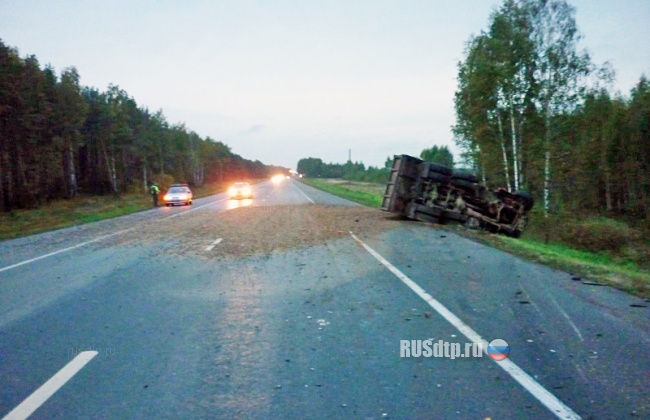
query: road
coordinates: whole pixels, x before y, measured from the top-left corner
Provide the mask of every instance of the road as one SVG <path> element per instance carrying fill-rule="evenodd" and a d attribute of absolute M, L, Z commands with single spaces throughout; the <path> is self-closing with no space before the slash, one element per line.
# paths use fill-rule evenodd
<path fill-rule="evenodd" d="M 608 287 L 585 285 L 566 273 L 526 261 L 459 236 L 444 228 L 393 219 L 378 211 L 365 209 L 292 180 L 276 187 L 269 182 L 256 185 L 253 199 L 243 203 L 218 195 L 196 200 L 191 207 L 159 208 L 121 218 L 0 242 L 0 416 L 51 418 L 607 418 L 650 417 L 650 310 L 644 301 Z M 401 340 L 430 340 L 462 344 L 504 338 L 511 348 L 507 361 L 495 362 L 483 352 L 479 358 L 400 357 Z"/>

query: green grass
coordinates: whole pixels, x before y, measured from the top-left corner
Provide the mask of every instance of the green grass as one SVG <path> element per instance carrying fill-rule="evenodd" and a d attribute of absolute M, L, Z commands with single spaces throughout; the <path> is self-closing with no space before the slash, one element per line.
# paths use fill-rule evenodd
<path fill-rule="evenodd" d="M 152 199 L 149 194 L 139 193 L 130 193 L 118 197 L 108 196 L 96 196 L 84 195 L 68 200 L 55 200 L 37 209 L 17 210 L 10 213 L 0 214 L 0 240 L 9 239 L 71 226 L 86 223 L 94 222 L 126 215 L 152 208 Z M 212 183 L 193 189 L 194 199 L 223 192 L 228 188 L 229 183 Z"/>
<path fill-rule="evenodd" d="M 479 236 L 487 243 L 505 251 L 569 272 L 577 276 L 612 286 L 645 298 L 650 297 L 650 272 L 640 267 L 637 263 L 627 260 L 619 260 L 616 256 L 606 252 L 594 252 L 576 249 L 561 243 L 546 243 L 535 239 L 527 238 L 515 239 L 498 235 L 489 235 L 481 233 Z"/>
<path fill-rule="evenodd" d="M 361 182 L 323 179 L 303 178 L 301 182 L 321 190 L 364 205 L 377 208 L 381 206 L 382 199 L 385 186 L 377 184 Z"/>
<path fill-rule="evenodd" d="M 552 220 L 553 228 L 550 241 L 546 244 L 543 218 L 533 212 L 531 219 L 531 224 L 520 240 L 481 231 L 470 231 L 459 225 L 447 226 L 463 236 L 473 239 L 518 256 L 569 272 L 584 279 L 609 285 L 644 298 L 650 298 L 650 271 L 645 257 L 650 251 L 646 240 L 630 240 L 629 245 L 617 251 L 607 250 L 596 252 L 580 248 L 580 242 L 566 244 L 562 242 L 562 232 L 570 232 L 577 227 L 583 229 L 593 229 L 591 234 L 596 236 L 591 242 L 596 242 L 603 226 L 608 227 L 607 235 L 612 236 L 614 230 L 619 236 L 629 238 L 648 237 L 642 233 L 632 231 L 625 223 L 615 220 L 599 217 L 583 219 L 580 222 L 559 218 Z M 350 200 L 373 207 L 380 207 L 385 185 L 337 180 L 313 179 L 301 179 L 304 183 Z M 583 237 L 589 242 L 591 237 L 582 232 Z M 628 258 L 632 254 L 637 258 Z"/>

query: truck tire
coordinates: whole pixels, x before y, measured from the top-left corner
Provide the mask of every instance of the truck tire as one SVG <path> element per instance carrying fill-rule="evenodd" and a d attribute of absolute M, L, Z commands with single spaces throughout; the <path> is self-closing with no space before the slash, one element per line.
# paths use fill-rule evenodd
<path fill-rule="evenodd" d="M 429 181 L 432 182 L 444 184 L 448 184 L 449 183 L 451 179 L 449 176 L 434 172 L 430 172 L 428 177 L 424 178 L 424 179 Z"/>
<path fill-rule="evenodd" d="M 478 186 L 477 184 L 468 180 L 463 179 L 459 178 L 452 178 L 451 180 L 451 184 L 457 187 L 467 190 L 476 191 L 476 190 Z"/>
<path fill-rule="evenodd" d="M 526 191 L 519 191 L 514 194 L 518 201 L 524 206 L 524 210 L 527 211 L 531 210 L 534 205 L 534 200 L 531 194 Z"/>
<path fill-rule="evenodd" d="M 452 180 L 455 179 L 463 180 L 468 181 L 473 183 L 477 183 L 480 181 L 479 180 L 475 173 L 465 170 L 454 170 L 452 176 Z"/>
<path fill-rule="evenodd" d="M 423 162 L 420 167 L 420 172 L 422 177 L 429 177 L 433 173 L 441 174 L 443 175 L 450 176 L 453 174 L 453 170 L 451 168 L 438 164 L 430 162 Z"/>

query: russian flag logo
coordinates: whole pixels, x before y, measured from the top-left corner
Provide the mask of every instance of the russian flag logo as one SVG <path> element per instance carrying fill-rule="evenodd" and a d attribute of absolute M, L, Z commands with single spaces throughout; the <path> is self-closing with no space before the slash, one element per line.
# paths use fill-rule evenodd
<path fill-rule="evenodd" d="M 488 346 L 488 354 L 493 360 L 497 361 L 501 361 L 505 359 L 509 356 L 510 349 L 509 345 L 505 340 L 501 339 L 495 339 L 490 342 Z"/>

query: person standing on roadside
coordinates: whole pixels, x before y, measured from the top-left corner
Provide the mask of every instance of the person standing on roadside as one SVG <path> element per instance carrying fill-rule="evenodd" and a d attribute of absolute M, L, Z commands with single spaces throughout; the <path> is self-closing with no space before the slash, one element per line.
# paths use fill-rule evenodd
<path fill-rule="evenodd" d="M 158 197 L 160 190 L 156 183 L 154 182 L 153 182 L 150 189 L 150 193 L 152 194 L 153 202 L 153 207 L 158 207 Z"/>

